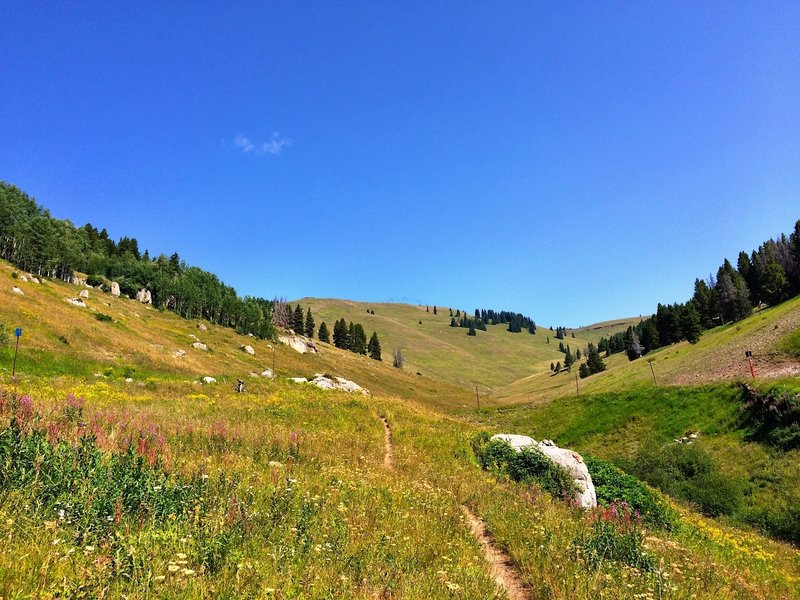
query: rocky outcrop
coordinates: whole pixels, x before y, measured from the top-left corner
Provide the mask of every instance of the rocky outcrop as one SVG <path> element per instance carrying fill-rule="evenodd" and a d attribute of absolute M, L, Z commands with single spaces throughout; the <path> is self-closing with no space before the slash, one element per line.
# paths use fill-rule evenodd
<path fill-rule="evenodd" d="M 204 351 L 208 351 L 209 349 L 207 345 L 203 343 L 198 341 L 199 342 L 194 342 L 192 345 L 193 348 Z"/>
<path fill-rule="evenodd" d="M 81 298 L 67 298 L 66 301 L 71 304 L 78 307 L 84 308 L 87 306 L 83 301 Z"/>
<path fill-rule="evenodd" d="M 208 331 L 208 327 L 204 324 L 202 323 L 198 323 L 197 326 L 198 330 L 204 332 Z"/>
<path fill-rule="evenodd" d="M 213 377 L 209 376 L 205 376 L 201 379 L 204 384 L 213 384 L 217 382 L 217 380 Z"/>
<path fill-rule="evenodd" d="M 32 275 L 29 275 L 30 281 L 35 284 L 40 284 L 40 280 L 36 277 Z"/>
<path fill-rule="evenodd" d="M 120 287 L 118 283 L 119 282 L 112 281 L 111 284 L 111 292 L 112 296 L 119 297 L 120 295 Z"/>
<path fill-rule="evenodd" d="M 82 290 L 79 295 L 81 298 L 88 299 L 89 297 L 89 291 L 87 290 Z"/>
<path fill-rule="evenodd" d="M 19 287 L 15 286 L 12 287 L 12 292 L 15 294 L 23 296 L 25 295 L 23 291 Z"/>
<path fill-rule="evenodd" d="M 511 434 L 497 434 L 490 438 L 506 441 L 518 452 L 525 448 L 536 448 L 554 463 L 562 467 L 572 476 L 578 491 L 576 501 L 584 508 L 591 508 L 597 506 L 596 492 L 589 471 L 580 454 L 571 450 L 559 447 L 551 440 L 544 440 L 537 443 L 534 439 L 527 436 Z"/>
<path fill-rule="evenodd" d="M 240 348 L 244 351 L 244 352 L 250 355 L 255 355 L 255 352 L 251 345 L 245 345 Z"/>
<path fill-rule="evenodd" d="M 70 277 L 70 283 L 74 285 L 85 285 L 86 281 L 85 279 L 81 278 L 74 274 L 73 273 Z"/>
<path fill-rule="evenodd" d="M 273 376 L 273 372 L 271 369 L 267 368 L 261 372 L 261 376 L 263 377 L 272 378 Z"/>
<path fill-rule="evenodd" d="M 20 275 L 19 278 L 20 281 L 24 282 L 28 282 L 28 278 L 24 275 Z"/>
<path fill-rule="evenodd" d="M 138 293 L 137 291 L 136 300 L 143 304 L 152 305 L 152 296 L 149 290 L 143 288 Z"/>
<path fill-rule="evenodd" d="M 177 349 L 172 355 L 176 358 L 182 358 L 186 356 L 186 351 L 182 349 Z"/>
<path fill-rule="evenodd" d="M 300 354 L 311 353 L 318 353 L 318 349 L 313 340 L 297 335 L 281 335 L 278 339 L 280 343 L 289 346 Z"/>
<path fill-rule="evenodd" d="M 350 393 L 359 393 L 363 395 L 370 395 L 369 391 L 363 388 L 354 382 L 341 377 L 335 377 L 324 374 L 316 374 L 314 378 L 310 381 L 305 378 L 290 378 L 290 381 L 298 383 L 307 383 L 315 386 L 321 389 L 342 391 Z"/>

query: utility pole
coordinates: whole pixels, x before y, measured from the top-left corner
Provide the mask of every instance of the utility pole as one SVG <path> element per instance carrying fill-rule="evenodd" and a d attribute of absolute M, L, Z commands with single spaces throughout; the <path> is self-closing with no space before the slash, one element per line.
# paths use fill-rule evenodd
<path fill-rule="evenodd" d="M 22 334 L 22 328 L 16 328 L 15 331 L 16 342 L 13 362 L 12 375 L 12 380 L 15 380 L 16 366 L 17 358 L 19 343 L 20 338 Z"/>

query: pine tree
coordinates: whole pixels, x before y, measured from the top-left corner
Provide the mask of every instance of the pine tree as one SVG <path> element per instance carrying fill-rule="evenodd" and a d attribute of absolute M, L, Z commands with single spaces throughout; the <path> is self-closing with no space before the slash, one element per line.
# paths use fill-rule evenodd
<path fill-rule="evenodd" d="M 579 368 L 579 374 L 580 378 L 585 378 L 589 376 L 590 375 L 589 368 L 587 364 L 588 363 L 582 363 Z"/>
<path fill-rule="evenodd" d="M 344 318 L 341 319 L 336 321 L 334 326 L 333 333 L 333 341 L 334 345 L 338 348 L 347 349 L 347 326 Z"/>
<path fill-rule="evenodd" d="M 433 314 L 436 315 L 438 314 L 437 309 L 437 308 L 434 304 L 433 310 Z"/>
<path fill-rule="evenodd" d="M 580 349 L 576 350 L 576 360 L 580 360 L 582 355 Z"/>
<path fill-rule="evenodd" d="M 574 361 L 574 359 L 569 346 L 567 346 L 566 349 L 564 361 L 564 367 L 569 371 L 571 371 L 571 367 Z"/>
<path fill-rule="evenodd" d="M 555 373 L 559 373 L 561 370 L 561 365 L 560 361 L 557 361 L 554 370 Z"/>
<path fill-rule="evenodd" d="M 681 327 L 683 336 L 692 344 L 696 344 L 702 333 L 702 328 L 700 319 L 700 315 L 692 303 L 687 303 L 681 315 Z"/>
<path fill-rule="evenodd" d="M 368 351 L 370 358 L 380 361 L 382 360 L 381 355 L 381 348 L 377 332 L 373 332 L 368 344 Z"/>
<path fill-rule="evenodd" d="M 305 335 L 310 338 L 314 338 L 315 323 L 310 307 L 309 307 L 306 314 L 305 321 Z"/>
<path fill-rule="evenodd" d="M 328 328 L 324 320 L 320 325 L 318 332 L 318 337 L 321 342 L 330 343 L 330 336 Z"/>
<path fill-rule="evenodd" d="M 450 327 L 458 327 L 458 322 L 457 324 L 455 317 L 451 318 Z"/>
<path fill-rule="evenodd" d="M 555 366 L 553 362 L 551 362 L 550 365 L 550 369 L 552 372 L 555 368 Z"/>
<path fill-rule="evenodd" d="M 304 331 L 304 315 L 301 306 L 297 304 L 293 314 L 292 328 L 296 334 L 303 335 Z"/>
<path fill-rule="evenodd" d="M 351 347 L 352 351 L 359 354 L 367 354 L 368 349 L 367 344 L 367 337 L 362 325 L 360 323 L 356 323 L 353 328 Z"/>
<path fill-rule="evenodd" d="M 470 322 L 468 333 L 467 335 L 470 336 L 477 336 L 475 328 L 472 322 Z"/>
<path fill-rule="evenodd" d="M 588 349 L 588 355 L 586 364 L 590 374 L 592 374 L 604 371 L 606 367 L 601 357 L 599 352 L 591 342 Z"/>
<path fill-rule="evenodd" d="M 352 351 L 356 351 L 354 346 L 355 336 L 355 324 L 351 321 L 347 329 L 347 335 L 345 348 Z"/>

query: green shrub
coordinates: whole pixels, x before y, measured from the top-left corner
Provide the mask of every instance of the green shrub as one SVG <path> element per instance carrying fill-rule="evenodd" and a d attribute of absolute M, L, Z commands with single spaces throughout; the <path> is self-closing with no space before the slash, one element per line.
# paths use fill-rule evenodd
<path fill-rule="evenodd" d="M 95 313 L 95 317 L 98 321 L 105 322 L 112 322 L 112 319 L 113 320 L 111 316 L 103 313 Z"/>
<path fill-rule="evenodd" d="M 554 496 L 559 498 L 574 497 L 576 492 L 576 487 L 571 475 L 562 467 L 553 462 L 536 447 L 525 448 L 518 452 L 506 441 L 489 439 L 489 433 L 481 432 L 473 438 L 472 445 L 478 462 L 482 468 L 499 475 L 506 475 L 514 481 L 527 484 L 536 483 Z"/>
<path fill-rule="evenodd" d="M 757 441 L 778 448 L 785 451 L 800 448 L 800 395 L 789 389 L 782 387 L 773 387 L 761 392 L 748 385 L 742 384 L 743 399 L 742 414 L 743 426 L 750 429 L 748 440 Z"/>
<path fill-rule="evenodd" d="M 740 507 L 744 492 L 744 483 L 723 473 L 708 453 L 696 443 L 688 444 L 671 443 L 660 447 L 652 444 L 644 445 L 631 465 L 635 475 L 671 496 L 695 503 L 704 514 L 713 517 L 732 514 Z"/>
<path fill-rule="evenodd" d="M 590 456 L 584 454 L 584 459 L 595 487 L 598 503 L 605 506 L 609 506 L 620 501 L 624 502 L 640 516 L 644 522 L 651 526 L 669 529 L 673 527 L 677 521 L 677 516 L 662 499 L 639 480 L 627 474 L 610 462 Z"/>
<path fill-rule="evenodd" d="M 102 276 L 98 275 L 88 275 L 86 281 L 87 284 L 93 287 L 96 287 L 105 284 L 105 280 Z"/>

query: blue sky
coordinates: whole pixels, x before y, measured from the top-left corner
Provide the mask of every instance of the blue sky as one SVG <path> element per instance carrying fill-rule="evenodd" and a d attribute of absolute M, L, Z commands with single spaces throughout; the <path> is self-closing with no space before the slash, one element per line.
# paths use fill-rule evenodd
<path fill-rule="evenodd" d="M 695 278 L 716 270 L 721 261 L 791 228 L 800 215 L 800 9 L 798 2 L 552 3 L 510 2 L 57 3 L 5 2 L 0 30 L 0 178 L 22 187 L 58 217 L 107 228 L 114 237 L 130 234 L 153 253 L 177 251 L 188 262 L 215 272 L 244 295 L 315 296 L 518 310 L 534 317 L 540 325 L 574 325 L 651 312 L 658 302 L 685 301 Z"/>

